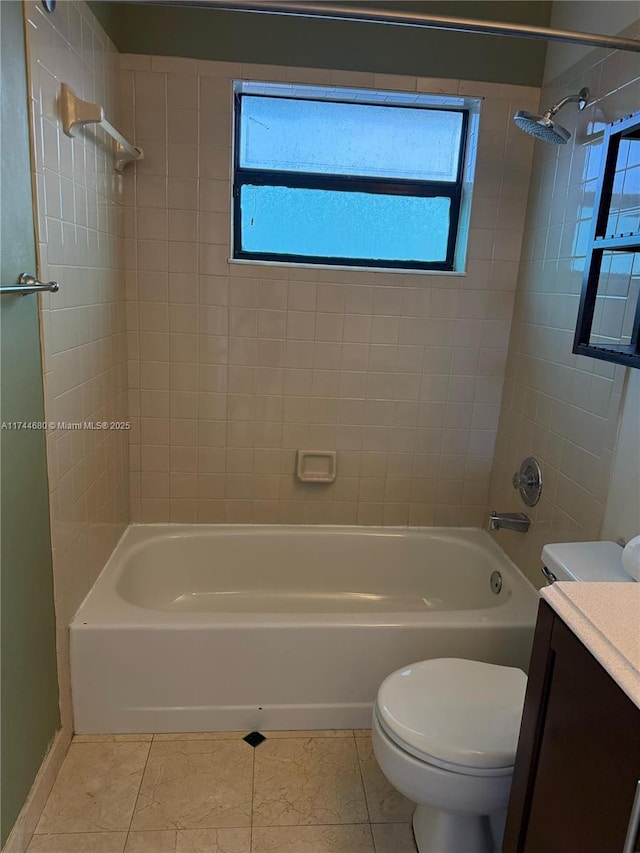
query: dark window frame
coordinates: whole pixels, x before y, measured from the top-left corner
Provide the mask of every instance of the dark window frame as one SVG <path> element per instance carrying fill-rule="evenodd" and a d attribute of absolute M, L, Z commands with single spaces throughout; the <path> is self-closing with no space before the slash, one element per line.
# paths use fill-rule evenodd
<path fill-rule="evenodd" d="M 455 272 L 455 255 L 459 229 L 470 110 L 465 108 L 418 106 L 414 104 L 381 104 L 370 101 L 371 105 L 397 109 L 409 108 L 460 113 L 462 117 L 460 147 L 456 180 L 451 182 L 426 181 L 398 178 L 340 175 L 297 171 L 293 172 L 240 167 L 239 162 L 242 98 L 247 97 L 282 97 L 277 95 L 235 92 L 234 104 L 233 222 L 233 259 L 328 266 L 340 266 L 377 269 L 394 269 Z M 433 262 L 289 254 L 273 252 L 252 252 L 242 249 L 241 208 L 241 190 L 244 185 L 261 186 L 281 186 L 291 188 L 318 189 L 345 192 L 366 192 L 383 195 L 402 195 L 416 197 L 448 197 L 451 201 L 446 257 L 443 261 Z M 368 102 L 334 99 L 321 99 L 326 103 L 365 104 Z M 316 99 L 283 95 L 284 99 L 300 101 Z"/>
<path fill-rule="evenodd" d="M 587 252 L 573 348 L 573 353 L 640 369 L 640 297 L 637 302 L 630 344 L 590 344 L 591 333 L 595 312 L 602 262 L 605 253 L 615 251 L 640 253 L 640 233 L 606 237 L 606 232 L 611 205 L 620 141 L 625 138 L 640 139 L 640 112 L 606 126 L 603 140 L 604 164 L 600 174 L 596 193 L 589 245 Z"/>

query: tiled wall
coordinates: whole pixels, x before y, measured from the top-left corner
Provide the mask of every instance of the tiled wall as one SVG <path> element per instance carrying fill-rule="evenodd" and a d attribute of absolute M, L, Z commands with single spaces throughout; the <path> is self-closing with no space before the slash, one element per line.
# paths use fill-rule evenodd
<path fill-rule="evenodd" d="M 620 539 L 626 542 L 640 534 L 640 370 L 629 370 L 623 390 L 623 406 L 611 476 L 611 480 L 601 532 L 601 538 L 614 541 Z"/>
<path fill-rule="evenodd" d="M 513 128 L 510 117 L 515 108 L 534 109 L 539 90 L 513 86 L 246 65 L 138 55 L 121 57 L 121 99 L 124 127 L 144 149 L 146 158 L 125 176 L 127 308 L 131 434 L 131 518 L 142 521 L 482 525 L 486 519 L 489 478 L 503 382 L 530 171 L 533 141 Z M 455 93 L 484 97 L 466 277 L 230 263 L 230 159 L 232 87 L 233 78 Z M 338 449 L 338 477 L 332 486 L 300 484 L 293 477 L 296 448 Z"/>
<path fill-rule="evenodd" d="M 537 585 L 541 583 L 539 556 L 543 543 L 599 539 L 617 439 L 625 368 L 571 354 L 584 264 L 586 227 L 591 219 L 595 186 L 600 166 L 602 130 L 604 124 L 640 109 L 640 66 L 634 53 L 595 51 L 543 90 L 541 103 L 543 108 L 586 85 L 591 89 L 592 101 L 580 115 L 567 108 L 559 119 L 574 134 L 567 146 L 536 144 L 520 274 L 490 496 L 492 507 L 504 511 L 528 511 L 535 523 L 526 536 L 500 530 L 496 539 Z M 540 460 L 545 485 L 541 502 L 529 512 L 511 486 L 511 477 L 523 458 L 532 454 Z M 640 23 L 629 31 L 629 37 L 639 37 Z"/>
<path fill-rule="evenodd" d="M 60 281 L 60 292 L 40 297 L 46 421 L 67 423 L 127 421 L 125 304 L 124 282 L 118 268 L 122 208 L 118 201 L 121 179 L 115 175 L 110 144 L 101 131 L 96 139 L 89 130 L 70 140 L 62 131 L 57 102 L 60 83 L 69 83 L 79 97 L 102 104 L 112 121 L 117 104 L 117 53 L 84 3 L 59 2 L 53 14 L 47 15 L 40 3 L 26 2 L 31 107 L 37 200 L 38 277 Z M 124 430 L 48 429 L 47 439 L 60 695 L 63 728 L 71 728 L 68 646 L 68 622 L 96 578 L 128 520 L 128 434 Z"/>

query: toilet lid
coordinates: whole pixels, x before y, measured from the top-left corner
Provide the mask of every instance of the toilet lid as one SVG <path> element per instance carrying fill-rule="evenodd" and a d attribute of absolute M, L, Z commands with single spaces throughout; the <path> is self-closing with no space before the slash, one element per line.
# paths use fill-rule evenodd
<path fill-rule="evenodd" d="M 527 680 L 526 675 L 519 669 L 468 660 L 448 658 L 423 661 L 406 666 L 387 677 L 378 691 L 377 713 L 388 733 L 414 755 L 430 757 L 462 767 L 479 768 L 506 768 L 514 765 Z"/>

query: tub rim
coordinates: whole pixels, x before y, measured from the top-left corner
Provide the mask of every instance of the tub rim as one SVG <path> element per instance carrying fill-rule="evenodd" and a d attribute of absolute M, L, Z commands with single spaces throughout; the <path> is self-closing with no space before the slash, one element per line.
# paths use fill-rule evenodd
<path fill-rule="evenodd" d="M 71 620 L 70 630 L 111 630 L 118 627 L 136 630 L 159 628 L 179 630 L 221 628 L 327 626 L 423 626 L 427 623 L 445 625 L 452 628 L 473 625 L 490 627 L 496 624 L 515 627 L 535 623 L 539 592 L 484 528 L 471 527 L 319 525 L 132 523 L 125 529 L 99 575 Z M 276 535 L 288 532 L 303 532 L 359 535 L 364 537 L 379 536 L 402 538 L 410 533 L 449 540 L 462 538 L 485 549 L 496 562 L 496 567 L 508 575 L 512 594 L 503 604 L 486 608 L 416 612 L 412 611 L 393 611 L 373 613 L 345 612 L 304 613 L 267 611 L 259 612 L 174 611 L 149 608 L 133 603 L 119 595 L 117 585 L 125 565 L 124 556 L 144 547 L 145 543 L 157 539 L 195 537 L 220 534 L 245 535 L 252 531 Z"/>

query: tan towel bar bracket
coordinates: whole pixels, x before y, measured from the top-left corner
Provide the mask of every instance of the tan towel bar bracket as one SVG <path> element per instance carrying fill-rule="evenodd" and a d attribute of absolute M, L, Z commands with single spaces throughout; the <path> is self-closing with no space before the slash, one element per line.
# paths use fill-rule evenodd
<path fill-rule="evenodd" d="M 121 172 L 128 163 L 142 159 L 144 155 L 142 149 L 130 143 L 104 116 L 104 110 L 100 105 L 79 99 L 67 84 L 63 83 L 61 89 L 59 103 L 64 133 L 71 137 L 75 136 L 75 132 L 78 127 L 91 124 L 97 124 L 116 141 L 116 151 L 115 168 L 117 172 Z"/>

